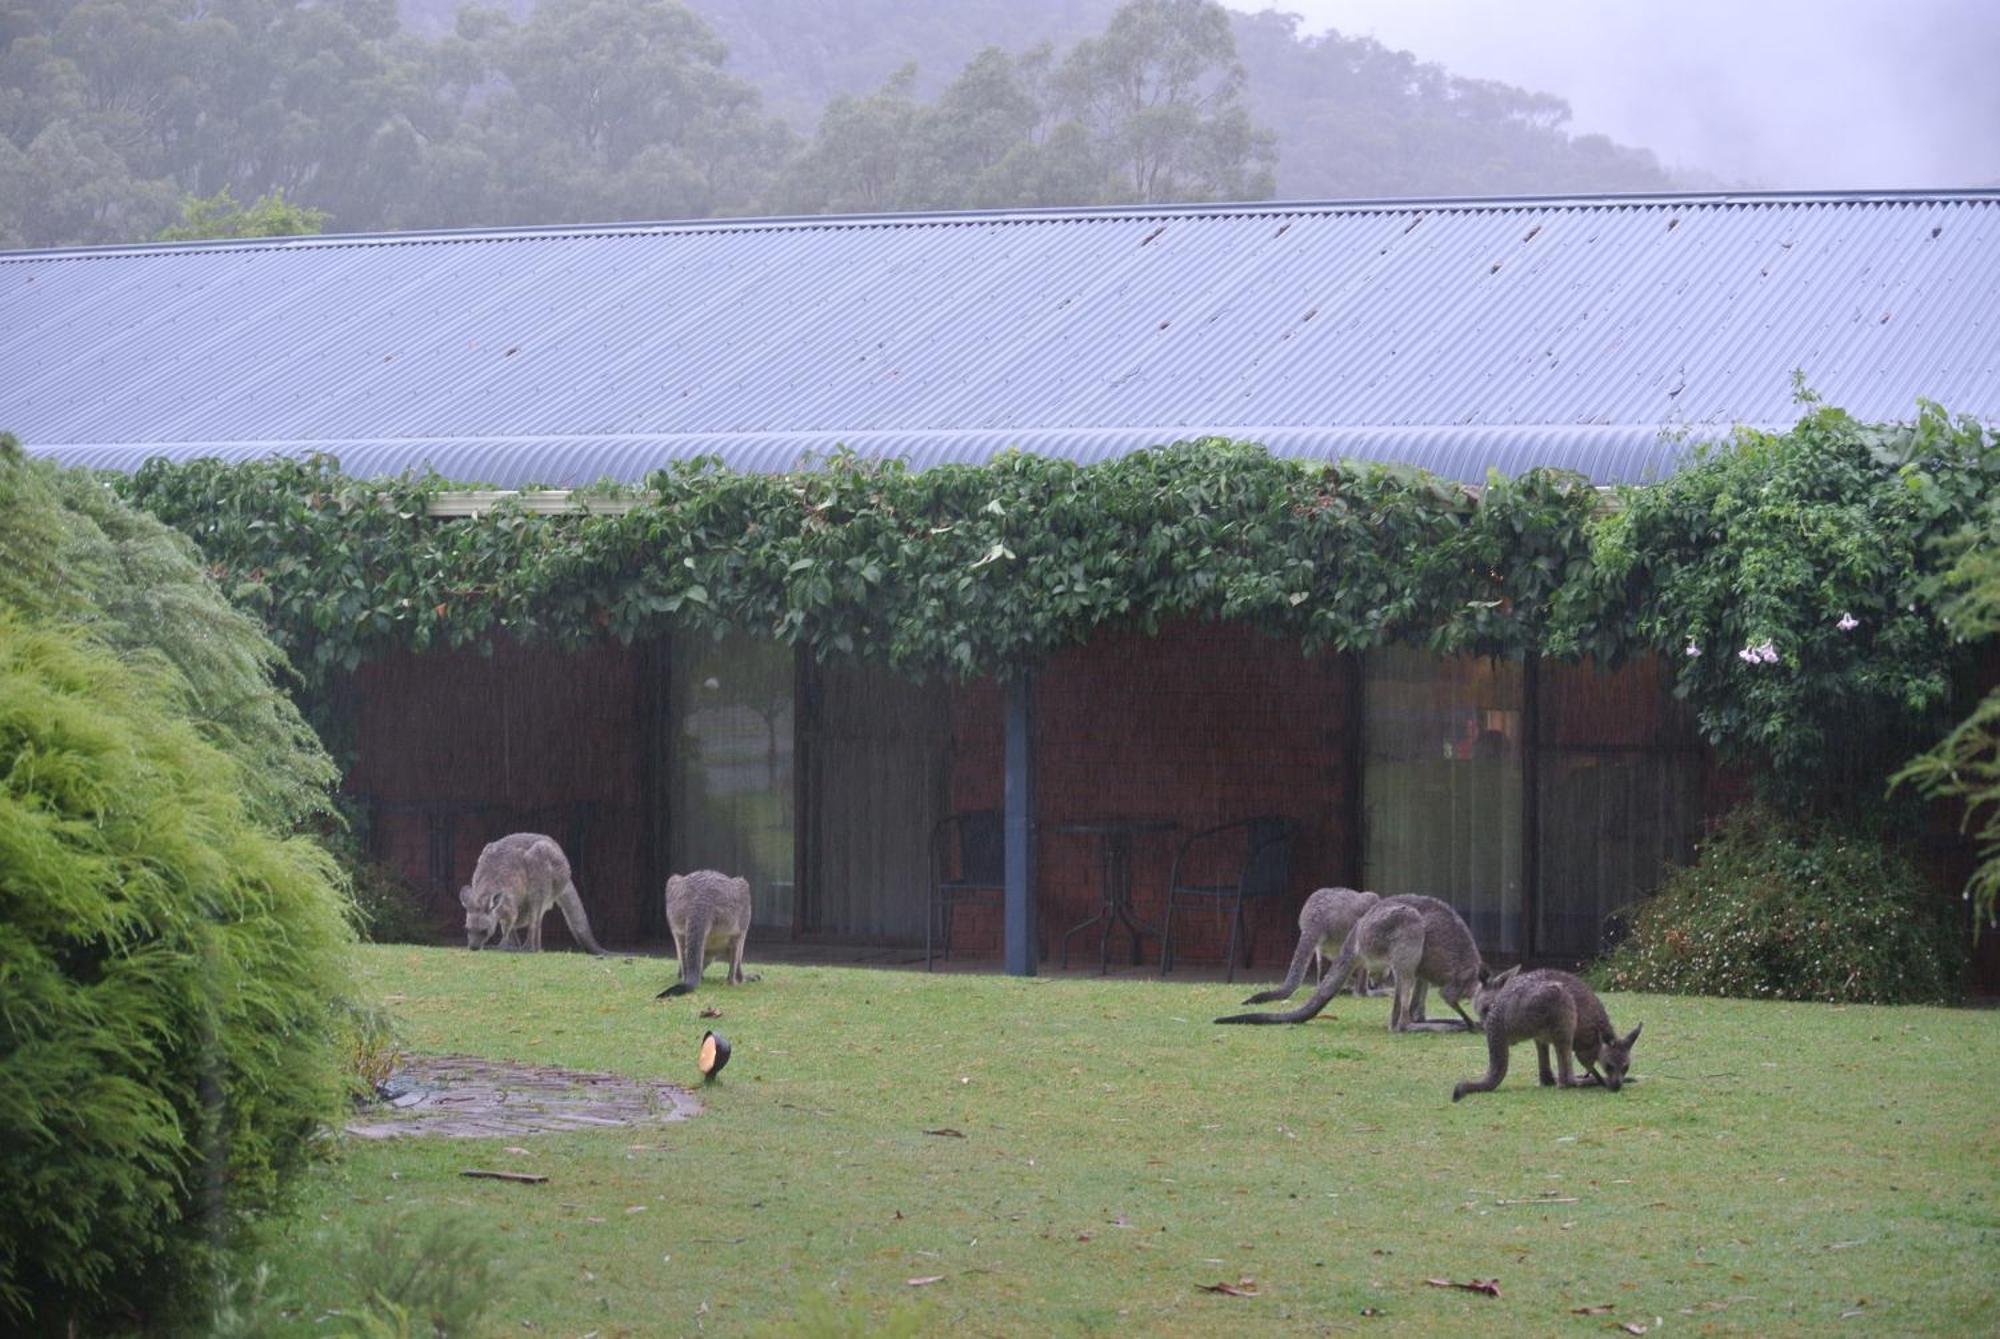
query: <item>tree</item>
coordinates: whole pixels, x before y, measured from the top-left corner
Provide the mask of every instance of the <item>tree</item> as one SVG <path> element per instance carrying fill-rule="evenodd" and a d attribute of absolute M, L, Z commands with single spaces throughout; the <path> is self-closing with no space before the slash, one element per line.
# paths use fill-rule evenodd
<path fill-rule="evenodd" d="M 761 112 L 758 90 L 722 70 L 727 50 L 702 20 L 678 0 L 545 0 L 523 25 L 497 17 L 478 31 L 475 46 L 505 86 L 477 104 L 474 117 L 492 171 L 482 221 L 543 223 L 608 218 L 687 217 L 749 212 L 762 200 L 791 145 L 790 131 Z"/>
<path fill-rule="evenodd" d="M 1274 190 L 1275 135 L 1254 126 L 1242 101 L 1246 75 L 1239 61 L 1227 11 L 1212 0 L 1130 0 L 1112 18 L 1103 36 L 1077 43 L 1061 67 L 1059 85 L 1066 104 L 1091 131 L 1119 175 L 1118 196 L 1136 202 L 1267 198 Z"/>
<path fill-rule="evenodd" d="M 155 240 L 172 241 L 312 235 L 322 231 L 329 216 L 326 211 L 300 205 L 286 199 L 281 188 L 259 197 L 248 206 L 237 203 L 227 186 L 210 197 L 186 197 L 183 201 L 181 223 L 161 230 Z"/>

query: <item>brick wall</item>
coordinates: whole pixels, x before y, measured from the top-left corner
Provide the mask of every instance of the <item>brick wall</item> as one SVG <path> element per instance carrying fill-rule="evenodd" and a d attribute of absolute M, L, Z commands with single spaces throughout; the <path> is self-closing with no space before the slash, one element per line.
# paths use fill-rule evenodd
<path fill-rule="evenodd" d="M 1064 931 L 1096 914 L 1101 856 L 1097 837 L 1053 833 L 1061 823 L 1102 818 L 1156 817 L 1174 820 L 1177 831 L 1137 837 L 1132 860 L 1133 900 L 1140 918 L 1158 925 L 1176 843 L 1196 830 L 1257 815 L 1277 814 L 1301 823 L 1293 845 L 1291 887 L 1282 901 L 1251 904 L 1257 960 L 1267 965 L 1285 964 L 1295 943 L 1297 908 L 1312 889 L 1356 878 L 1356 848 L 1350 827 L 1354 776 L 1350 733 L 1360 724 L 1347 709 L 1348 671 L 1336 655 L 1304 659 L 1297 647 L 1238 625 L 1187 622 L 1168 626 L 1156 638 L 1134 633 L 1107 635 L 1056 655 L 1036 680 L 1038 910 L 1045 962 L 1059 959 Z M 954 809 L 993 808 L 1001 804 L 1004 768 L 1004 694 L 996 683 L 982 681 L 954 693 L 952 801 Z M 1176 958 L 1185 963 L 1220 963 L 1228 939 L 1228 917 L 1212 902 L 1183 902 L 1175 917 Z M 967 906 L 954 920 L 954 950 L 977 956 L 1000 952 L 998 912 Z M 1071 940 L 1072 961 L 1095 959 L 1099 944 L 1095 928 Z M 1129 954 L 1129 938 L 1121 932 L 1112 941 L 1114 960 Z M 1234 872 L 1212 868 L 1194 872 L 1202 882 Z M 1157 964 L 1159 943 L 1144 942 L 1145 961 Z"/>
<path fill-rule="evenodd" d="M 630 650 L 608 645 L 572 652 L 502 645 L 489 657 L 471 650 L 397 655 L 361 668 L 356 677 L 358 761 L 345 782 L 348 791 L 375 804 L 374 854 L 428 896 L 442 934 L 463 923 L 456 890 L 469 879 L 484 844 L 515 830 L 545 832 L 565 847 L 596 937 L 607 945 L 633 942 L 638 933 L 644 842 L 637 701 L 637 657 Z M 432 831 L 448 831 L 450 878 L 442 882 L 432 876 Z M 569 941 L 559 911 L 544 920 L 545 947 Z"/>

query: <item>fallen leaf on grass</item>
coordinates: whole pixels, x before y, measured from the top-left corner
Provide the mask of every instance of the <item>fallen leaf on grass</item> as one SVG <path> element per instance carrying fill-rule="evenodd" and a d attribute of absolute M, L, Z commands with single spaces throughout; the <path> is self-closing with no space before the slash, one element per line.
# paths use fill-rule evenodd
<path fill-rule="evenodd" d="M 1648 1332 L 1648 1326 L 1635 1322 L 1625 1322 L 1616 1327 L 1622 1330 L 1635 1335 L 1642 1335 Z"/>
<path fill-rule="evenodd" d="M 722 1015 L 722 1011 L 716 1008 L 711 1006 L 702 1008 L 699 1012 L 698 1017 L 703 1018 L 720 1018 Z"/>
<path fill-rule="evenodd" d="M 1427 1285 L 1444 1288 L 1450 1288 L 1477 1292 L 1497 1298 L 1501 1296 L 1497 1278 L 1484 1280 L 1476 1279 L 1466 1282 L 1459 1282 L 1437 1278 L 1426 1279 Z"/>
<path fill-rule="evenodd" d="M 916 1287 L 927 1286 L 942 1280 L 947 1276 L 939 1275 L 911 1278 L 907 1280 L 907 1286 Z"/>
<path fill-rule="evenodd" d="M 1219 1282 L 1215 1284 L 1196 1284 L 1197 1290 L 1237 1297 L 1255 1297 L 1259 1295 L 1259 1291 L 1253 1284 L 1252 1280 L 1245 1278 L 1238 1284 L 1231 1284 L 1227 1282 Z"/>
<path fill-rule="evenodd" d="M 1592 1315 L 1607 1314 L 1616 1309 L 1610 1304 L 1601 1304 L 1572 1308 L 1572 1314 L 1583 1315 Z"/>
<path fill-rule="evenodd" d="M 926 1129 L 922 1132 L 929 1135 L 958 1138 L 966 1138 L 962 1131 L 949 1127 L 942 1127 L 934 1129 Z"/>

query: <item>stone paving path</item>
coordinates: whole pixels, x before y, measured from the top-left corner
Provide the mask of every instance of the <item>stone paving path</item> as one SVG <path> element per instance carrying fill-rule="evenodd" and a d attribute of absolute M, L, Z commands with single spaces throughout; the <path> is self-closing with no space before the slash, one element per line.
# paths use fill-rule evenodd
<path fill-rule="evenodd" d="M 587 1072 L 454 1055 L 404 1055 L 384 1087 L 386 1101 L 346 1124 L 347 1133 L 368 1139 L 426 1135 L 457 1137 L 515 1136 L 553 1131 L 625 1127 L 682 1120 L 700 1112 L 700 1104 L 689 1090 L 671 1084 L 636 1080 L 615 1074 Z"/>

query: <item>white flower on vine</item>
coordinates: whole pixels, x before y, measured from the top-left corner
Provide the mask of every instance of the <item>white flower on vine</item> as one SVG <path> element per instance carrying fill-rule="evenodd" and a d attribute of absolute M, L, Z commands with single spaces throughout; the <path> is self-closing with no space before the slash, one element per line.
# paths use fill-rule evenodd
<path fill-rule="evenodd" d="M 1844 632 L 1850 631 L 1859 625 L 1859 620 L 1855 618 L 1848 612 L 1844 611 L 1836 625 L 1838 629 Z"/>
<path fill-rule="evenodd" d="M 1779 662 L 1779 655 L 1771 640 L 1767 639 L 1755 645 L 1747 645 L 1737 653 L 1739 658 L 1748 664 L 1774 664 Z"/>

